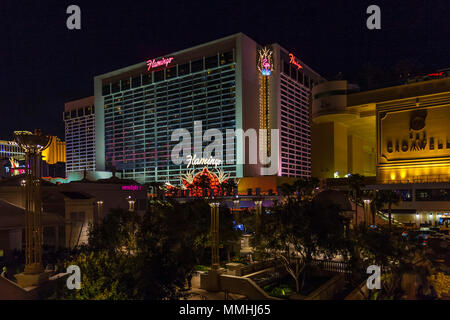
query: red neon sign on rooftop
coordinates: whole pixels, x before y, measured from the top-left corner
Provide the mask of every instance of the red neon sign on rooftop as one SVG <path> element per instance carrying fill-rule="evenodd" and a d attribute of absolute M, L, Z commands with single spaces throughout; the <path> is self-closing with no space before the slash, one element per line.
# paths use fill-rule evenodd
<path fill-rule="evenodd" d="M 169 57 L 167 58 L 163 58 L 157 61 L 154 59 L 147 60 L 148 71 L 149 71 L 153 68 L 155 68 L 164 65 L 167 67 L 170 62 L 174 59 L 173 57 Z"/>
<path fill-rule="evenodd" d="M 437 71 L 436 73 L 432 73 L 428 74 L 428 76 L 432 77 L 435 76 L 433 77 L 438 77 L 443 75 L 443 72 L 439 72 L 439 74 Z"/>
<path fill-rule="evenodd" d="M 304 68 L 299 64 L 301 63 L 297 62 L 295 56 L 291 53 L 289 53 L 290 61 L 290 63 L 296 66 L 297 66 L 298 70 Z"/>

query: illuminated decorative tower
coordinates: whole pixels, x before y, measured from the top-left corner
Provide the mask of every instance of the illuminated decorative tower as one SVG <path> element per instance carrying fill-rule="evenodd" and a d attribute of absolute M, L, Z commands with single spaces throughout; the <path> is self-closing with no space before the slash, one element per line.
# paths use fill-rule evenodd
<path fill-rule="evenodd" d="M 271 127 L 270 124 L 270 112 L 269 103 L 270 99 L 269 90 L 269 78 L 273 69 L 273 57 L 272 59 L 273 52 L 270 48 L 265 47 L 259 50 L 258 64 L 258 68 L 260 72 L 259 78 L 260 86 L 260 102 L 259 106 L 260 114 L 260 129 L 267 129 L 267 135 L 260 135 L 260 145 L 265 155 L 270 153 L 271 138 L 270 131 Z"/>
<path fill-rule="evenodd" d="M 44 281 L 42 259 L 43 230 L 42 225 L 42 211 L 40 186 L 41 164 L 41 156 L 42 150 L 46 149 L 50 142 L 50 138 L 43 135 L 39 132 L 32 133 L 27 131 L 15 131 L 14 136 L 17 143 L 25 151 L 26 167 L 24 190 L 25 192 L 25 238 L 26 242 L 25 251 L 26 263 L 24 273 L 16 275 L 19 284 L 23 287 L 35 286 Z"/>

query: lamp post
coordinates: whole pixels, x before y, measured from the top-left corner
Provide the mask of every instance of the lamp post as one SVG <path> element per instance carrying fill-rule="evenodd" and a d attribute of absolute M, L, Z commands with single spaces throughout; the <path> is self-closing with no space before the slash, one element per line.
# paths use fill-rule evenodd
<path fill-rule="evenodd" d="M 264 201 L 260 200 L 255 200 L 254 202 L 256 206 L 256 212 L 258 216 L 260 216 L 262 212 L 262 202 Z"/>
<path fill-rule="evenodd" d="M 134 212 L 135 206 L 135 200 L 132 199 L 131 196 L 128 196 L 127 199 L 129 205 L 129 209 L 127 209 L 131 212 Z"/>
<path fill-rule="evenodd" d="M 51 139 L 42 135 L 38 132 L 33 133 L 26 131 L 14 131 L 14 137 L 19 146 L 25 151 L 26 168 L 25 171 L 25 181 L 20 184 L 24 186 L 25 196 L 25 256 L 26 262 L 23 274 L 16 275 L 18 282 L 22 287 L 35 286 L 45 281 L 45 277 L 43 273 L 42 256 L 43 233 L 42 222 L 42 209 L 40 184 L 41 168 L 41 152 L 49 146 Z"/>
<path fill-rule="evenodd" d="M 99 200 L 95 203 L 97 203 L 97 219 L 96 223 L 97 223 L 103 219 L 103 201 L 101 200 Z"/>
<path fill-rule="evenodd" d="M 240 196 L 236 195 L 234 200 L 233 200 L 235 215 L 236 225 L 239 224 L 239 206 L 240 202 L 239 197 Z"/>
<path fill-rule="evenodd" d="M 370 206 L 371 198 L 367 196 L 363 196 L 362 198 L 364 206 L 364 225 L 367 225 L 367 221 L 370 219 L 369 214 L 370 210 Z"/>

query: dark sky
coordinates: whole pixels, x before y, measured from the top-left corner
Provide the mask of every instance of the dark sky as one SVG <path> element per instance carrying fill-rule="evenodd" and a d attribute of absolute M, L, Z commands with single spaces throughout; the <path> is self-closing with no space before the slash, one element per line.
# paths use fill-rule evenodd
<path fill-rule="evenodd" d="M 407 60 L 415 68 L 431 72 L 438 68 L 450 67 L 450 0 L 368 1 L 363 0 L 347 1 L 296 0 L 256 1 L 239 0 L 143 1 L 130 0 L 114 1 L 43 0 L 37 1 L 0 0 L 0 35 L 1 39 L 0 64 L 1 119 L 0 139 L 11 139 L 13 130 L 32 130 L 36 128 L 64 138 L 64 126 L 62 115 L 65 102 L 93 94 L 93 76 L 238 32 L 243 32 L 261 44 L 277 42 L 325 77 L 330 78 L 341 72 L 351 80 L 368 63 L 382 70 L 391 70 L 401 61 Z M 82 29 L 70 31 L 66 27 L 66 9 L 72 3 L 81 7 Z M 381 30 L 367 30 L 366 25 L 366 9 L 372 3 L 381 7 Z"/>

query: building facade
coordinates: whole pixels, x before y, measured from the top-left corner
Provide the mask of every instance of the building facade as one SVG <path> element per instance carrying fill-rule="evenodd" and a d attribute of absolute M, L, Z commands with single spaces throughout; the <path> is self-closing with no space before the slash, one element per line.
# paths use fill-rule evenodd
<path fill-rule="evenodd" d="M 0 140 L 0 159 L 8 158 L 13 158 L 17 160 L 22 160 L 25 158 L 25 154 L 21 147 L 14 141 L 8 141 Z"/>
<path fill-rule="evenodd" d="M 157 58 L 152 58 L 139 64 L 94 77 L 96 144 L 96 171 L 112 171 L 114 167 L 124 178 L 133 179 L 141 183 L 155 181 L 180 184 L 180 176 L 190 169 L 185 163 L 177 164 L 171 161 L 171 152 L 180 141 L 172 141 L 171 136 L 175 129 L 185 129 L 192 134 L 194 142 L 186 147 L 201 159 L 202 153 L 211 141 L 204 137 L 206 130 L 213 129 L 225 134 L 229 130 L 268 129 L 269 133 L 265 139 L 259 139 L 257 144 L 267 147 L 268 154 L 277 153 L 275 176 L 310 176 L 310 151 L 309 100 L 311 88 L 323 79 L 301 61 L 277 44 L 264 47 L 240 32 L 231 36 Z M 212 156 L 226 158 L 218 167 L 231 177 L 258 176 L 265 174 L 260 162 L 255 163 L 249 160 L 250 148 L 248 134 L 224 139 L 222 153 L 216 151 Z M 280 129 L 275 150 L 271 150 L 270 129 Z M 195 135 L 196 128 L 201 128 L 200 135 Z M 262 59 L 267 58 L 266 64 L 261 67 Z M 201 145 L 199 156 L 196 142 Z"/>
<path fill-rule="evenodd" d="M 66 148 L 66 178 L 71 172 L 88 171 L 95 171 L 95 117 L 94 96 L 65 103 L 64 113 Z"/>
<path fill-rule="evenodd" d="M 25 151 L 14 141 L 0 141 L 0 177 L 7 177 L 25 173 Z M 49 145 L 42 153 L 42 160 L 41 175 L 55 177 L 65 177 L 65 142 L 60 140 L 57 136 L 51 136 Z"/>
<path fill-rule="evenodd" d="M 444 217 L 450 215 L 450 130 L 448 123 L 450 118 L 450 78 L 441 76 L 434 78 L 429 76 L 420 81 L 415 81 L 396 86 L 363 92 L 358 92 L 345 81 L 333 81 L 316 86 L 313 90 L 312 128 L 313 134 L 313 175 L 322 178 L 344 177 L 348 173 L 374 177 L 371 182 L 365 188 L 376 190 L 389 189 L 397 191 L 401 197 L 401 203 L 394 207 L 394 218 L 403 223 L 424 224 L 441 224 Z"/>

